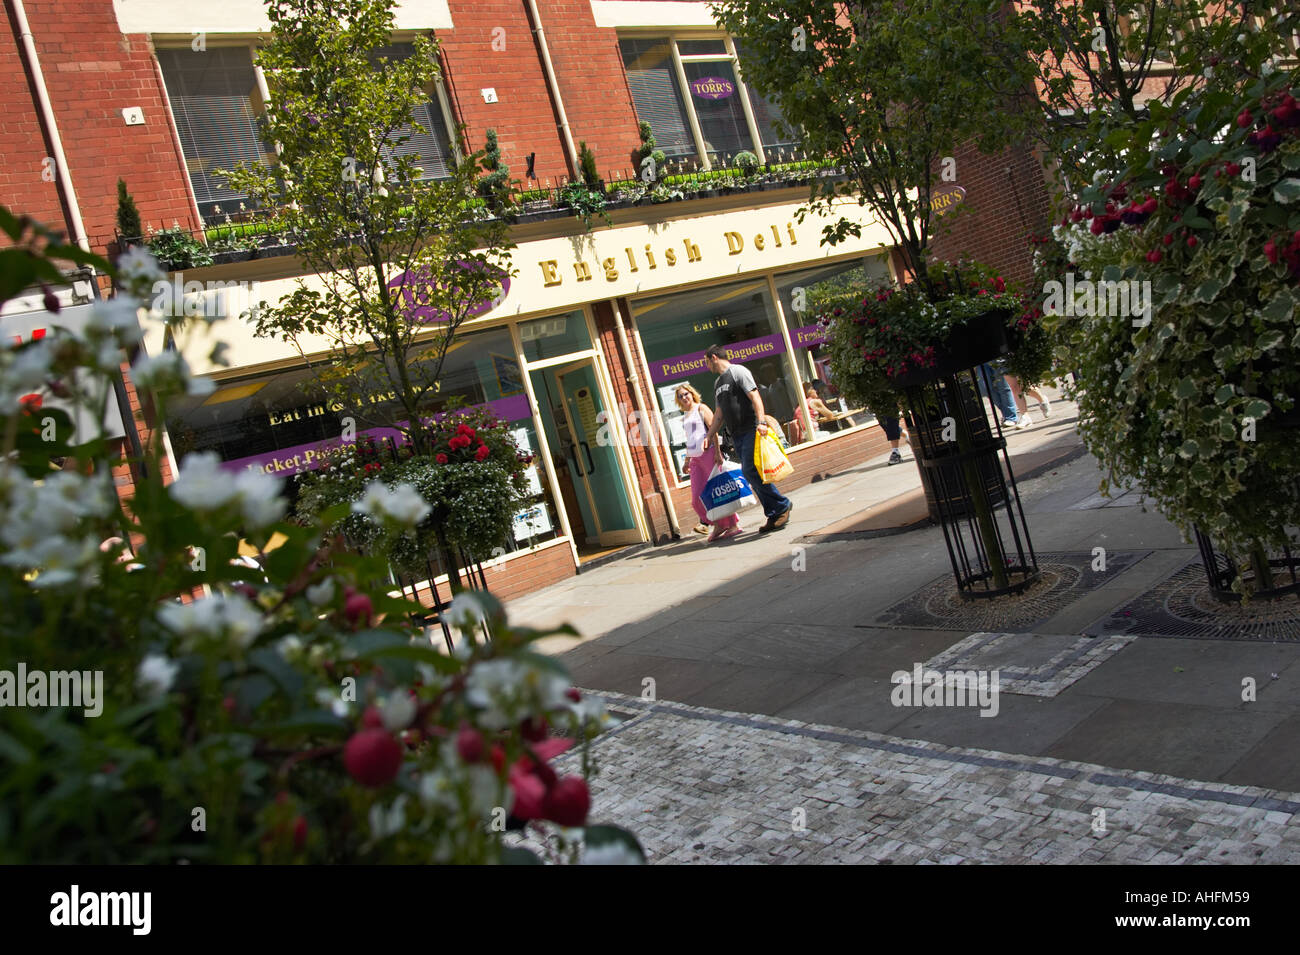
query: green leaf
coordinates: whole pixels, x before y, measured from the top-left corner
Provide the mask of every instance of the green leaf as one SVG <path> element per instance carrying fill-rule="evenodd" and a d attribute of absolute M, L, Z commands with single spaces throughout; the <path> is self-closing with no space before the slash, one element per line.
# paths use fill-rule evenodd
<path fill-rule="evenodd" d="M 1185 459 L 1189 459 L 1195 457 L 1199 454 L 1199 447 L 1196 441 L 1187 440 L 1179 447 L 1178 452 L 1179 456 Z"/>
<path fill-rule="evenodd" d="M 1276 293 L 1260 313 L 1262 317 L 1271 322 L 1281 323 L 1290 321 L 1296 310 L 1298 303 L 1294 293 L 1288 289 L 1284 289 Z"/>
<path fill-rule="evenodd" d="M 1271 406 L 1268 402 L 1258 398 L 1255 398 L 1248 402 L 1243 409 L 1243 416 L 1258 419 L 1268 414 Z"/>
<path fill-rule="evenodd" d="M 1189 399 L 1197 396 L 1200 392 L 1200 388 L 1196 380 L 1190 377 L 1185 377 L 1180 381 L 1175 390 L 1175 396 L 1180 399 Z"/>
<path fill-rule="evenodd" d="M 1274 186 L 1273 197 L 1276 202 L 1288 204 L 1300 198 L 1300 179 L 1290 178 L 1281 181 Z"/>
<path fill-rule="evenodd" d="M 30 762 L 33 755 L 30 750 L 7 733 L 0 732 L 0 756 L 17 765 L 24 765 Z"/>
<path fill-rule="evenodd" d="M 337 736 L 347 731 L 348 723 L 326 710 L 300 712 L 285 719 L 264 726 L 261 731 L 267 735 L 315 735 Z"/>
<path fill-rule="evenodd" d="M 1256 342 L 1256 346 L 1263 351 L 1270 351 L 1280 346 L 1284 340 L 1284 334 L 1281 330 L 1275 329 L 1271 329 L 1261 334 Z"/>
<path fill-rule="evenodd" d="M 1193 294 L 1192 301 L 1199 303 L 1209 303 L 1214 301 L 1226 285 L 1217 279 L 1211 278 L 1205 281 L 1197 288 Z"/>
<path fill-rule="evenodd" d="M 1219 387 L 1215 393 L 1215 401 L 1219 404 L 1225 404 L 1232 399 L 1235 394 L 1234 385 L 1226 384 Z"/>
<path fill-rule="evenodd" d="M 1211 222 L 1202 216 L 1184 216 L 1183 223 L 1186 227 L 1197 229 L 1207 229 L 1211 228 Z"/>

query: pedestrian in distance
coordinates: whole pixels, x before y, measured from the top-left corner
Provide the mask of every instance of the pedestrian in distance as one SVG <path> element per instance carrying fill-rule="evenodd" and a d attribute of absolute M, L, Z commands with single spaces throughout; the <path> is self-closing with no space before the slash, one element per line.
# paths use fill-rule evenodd
<path fill-rule="evenodd" d="M 717 409 L 703 443 L 704 450 L 715 447 L 715 438 L 724 421 L 733 437 L 734 445 L 744 474 L 763 509 L 767 522 L 758 530 L 761 535 L 787 526 L 793 504 L 773 484 L 765 484 L 754 462 L 756 433 L 767 434 L 769 430 L 761 394 L 751 373 L 742 365 L 730 362 L 724 346 L 712 345 L 706 351 L 706 363 L 710 371 L 718 376 L 715 385 L 715 405 Z"/>
<path fill-rule="evenodd" d="M 702 402 L 700 393 L 689 383 L 683 383 L 675 390 L 675 400 L 684 417 L 683 426 L 687 441 L 686 469 L 691 485 L 692 504 L 703 526 L 710 527 L 709 542 L 739 535 L 742 531 L 738 515 L 731 515 L 715 522 L 709 520 L 703 493 L 714 467 L 724 461 L 721 450 L 716 443 L 709 449 L 705 449 L 704 442 L 715 417 L 707 406 Z"/>

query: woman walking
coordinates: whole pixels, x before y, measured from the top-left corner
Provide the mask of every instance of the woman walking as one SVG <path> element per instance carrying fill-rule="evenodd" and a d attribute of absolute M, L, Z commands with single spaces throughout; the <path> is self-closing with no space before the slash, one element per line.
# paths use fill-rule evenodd
<path fill-rule="evenodd" d="M 714 466 L 722 462 L 721 450 L 715 445 L 706 452 L 703 447 L 704 439 L 713 423 L 713 412 L 700 400 L 701 394 L 688 382 L 676 388 L 675 399 L 684 416 L 683 426 L 687 441 L 687 469 L 691 483 L 692 504 L 703 524 L 713 526 L 708 538 L 710 542 L 738 535 L 742 532 L 738 515 L 731 515 L 715 522 L 708 519 L 706 506 L 702 496 Z"/>

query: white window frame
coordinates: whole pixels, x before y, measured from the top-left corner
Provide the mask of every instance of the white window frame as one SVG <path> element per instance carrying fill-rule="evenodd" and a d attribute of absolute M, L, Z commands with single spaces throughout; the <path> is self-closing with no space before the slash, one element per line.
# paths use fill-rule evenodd
<path fill-rule="evenodd" d="M 748 87 L 745 83 L 732 37 L 723 32 L 668 27 L 619 29 L 618 39 L 640 40 L 663 39 L 668 41 L 679 93 L 685 106 L 686 116 L 696 147 L 696 155 L 704 171 L 712 170 L 713 164 L 708 152 L 683 65 L 689 63 L 730 63 L 737 82 L 737 93 L 740 97 L 742 109 L 753 146 L 752 150 L 761 164 L 767 164 L 768 160 L 754 116 Z M 702 40 L 723 41 L 724 54 L 681 54 L 678 43 Z"/>

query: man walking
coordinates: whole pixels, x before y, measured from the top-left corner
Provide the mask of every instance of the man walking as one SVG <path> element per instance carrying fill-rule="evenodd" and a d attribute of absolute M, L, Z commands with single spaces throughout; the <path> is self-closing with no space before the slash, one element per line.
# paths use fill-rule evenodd
<path fill-rule="evenodd" d="M 716 434 L 724 422 L 729 430 L 745 476 L 763 508 L 767 521 L 760 529 L 759 533 L 767 533 L 785 527 L 789 520 L 793 504 L 772 484 L 765 484 L 754 462 L 755 430 L 765 434 L 768 430 L 761 393 L 751 373 L 742 365 L 730 363 L 724 346 L 714 345 L 706 350 L 706 362 L 710 371 L 718 376 L 715 385 L 715 407 L 718 411 L 703 442 L 704 449 L 712 447 Z"/>

